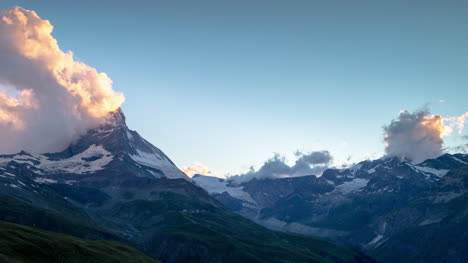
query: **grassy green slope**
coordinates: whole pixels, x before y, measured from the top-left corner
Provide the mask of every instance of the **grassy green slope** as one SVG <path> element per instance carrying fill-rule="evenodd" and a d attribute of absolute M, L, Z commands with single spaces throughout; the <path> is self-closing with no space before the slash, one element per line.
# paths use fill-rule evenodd
<path fill-rule="evenodd" d="M 202 212 L 195 215 L 187 213 L 175 213 L 165 215 L 170 219 L 160 235 L 156 235 L 153 242 L 158 243 L 170 240 L 177 244 L 184 244 L 189 243 L 201 245 L 210 248 L 210 252 L 221 257 L 223 262 L 283 262 L 287 261 L 292 262 L 371 262 L 371 260 L 353 250 L 342 247 L 322 239 L 299 235 L 276 232 L 266 229 L 243 218 L 217 213 L 216 215 Z"/>
<path fill-rule="evenodd" d="M 75 263 L 99 263 L 120 263 L 155 263 L 156 261 L 136 250 L 121 243 L 110 241 L 90 241 L 60 234 L 48 232 L 28 227 L 10 223 L 0 222 L 0 262 L 9 263 L 40 263 L 44 262 Z"/>
<path fill-rule="evenodd" d="M 57 232 L 88 239 L 105 239 L 120 240 L 121 238 L 114 235 L 103 230 L 89 219 L 73 215 L 64 214 L 34 206 L 18 199 L 6 196 L 0 194 L 0 220 L 25 225 L 30 226 L 49 231 Z"/>
<path fill-rule="evenodd" d="M 269 230 L 229 211 L 173 193 L 164 193 L 162 200 L 156 201 L 135 200 L 116 207 L 112 212 L 115 216 L 123 212 L 124 216 L 133 215 L 130 220 L 145 236 L 142 241 L 133 243 L 154 257 L 162 259 L 166 262 L 212 262 L 242 262 L 301 262 L 371 262 L 368 258 L 354 251 L 321 239 L 282 233 Z M 106 239 L 123 240 L 116 236 L 104 230 L 85 219 L 66 215 L 45 209 L 36 207 L 16 199 L 0 195 L 0 220 L 23 224 L 46 230 L 88 239 Z M 23 249 L 24 255 L 29 255 L 28 249 Z M 63 257 L 69 255 L 64 251 Z M 154 217 L 155 214 L 162 217 Z M 0 258 L 0 262 L 6 261 Z"/>
<path fill-rule="evenodd" d="M 140 246 L 145 248 L 147 253 L 166 262 L 293 262 L 297 263 L 304 262 L 374 262 L 359 252 L 332 243 L 323 239 L 272 231 L 229 211 L 195 201 L 176 194 L 165 193 L 163 200 L 148 201 L 138 200 L 123 204 L 114 208 L 113 215 L 118 217 L 123 216 L 131 220 L 140 231 L 147 234 Z M 152 217 L 155 213 L 159 217 Z"/>

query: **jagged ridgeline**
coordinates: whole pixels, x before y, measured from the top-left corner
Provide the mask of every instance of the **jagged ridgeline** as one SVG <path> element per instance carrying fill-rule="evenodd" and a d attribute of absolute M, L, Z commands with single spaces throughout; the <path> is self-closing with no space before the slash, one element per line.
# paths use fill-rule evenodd
<path fill-rule="evenodd" d="M 374 262 L 370 258 L 355 250 L 334 244 L 323 239 L 273 231 L 257 224 L 231 211 L 182 173 L 163 152 L 146 141 L 136 132 L 128 129 L 123 113 L 119 110 L 111 115 L 108 122 L 96 129 L 91 130 L 62 152 L 47 154 L 32 154 L 25 152 L 0 156 L 0 220 L 7 221 L 90 240 L 111 240 L 133 246 L 148 255 L 163 262 Z M 6 223 L 6 228 L 0 238 L 4 243 L 19 231 L 29 231 L 32 240 L 50 235 L 50 243 L 37 243 L 38 248 L 44 246 L 52 250 L 59 249 L 54 240 L 68 240 L 63 245 L 77 242 L 83 246 L 90 246 L 98 255 L 102 251 L 113 252 L 117 243 L 90 243 L 70 237 L 42 232 L 36 235 L 30 228 L 20 228 Z M 22 260 L 18 246 L 22 248 L 22 243 L 11 243 L 9 255 L 0 253 L 2 257 Z M 65 253 L 66 262 L 75 262 Z M 135 251 L 129 248 L 127 256 Z M 94 250 L 94 245 L 103 248 Z"/>
<path fill-rule="evenodd" d="M 196 176 L 192 179 L 228 208 L 267 227 L 272 229 L 328 238 L 337 242 L 357 247 L 383 262 L 468 262 L 468 243 L 461 240 L 468 240 L 468 154 L 446 154 L 434 159 L 430 159 L 418 164 L 414 164 L 408 160 L 394 157 L 365 161 L 346 169 L 327 169 L 320 178 L 313 175 L 291 178 L 266 178 L 240 182 L 233 178 L 227 180 L 206 176 Z"/>

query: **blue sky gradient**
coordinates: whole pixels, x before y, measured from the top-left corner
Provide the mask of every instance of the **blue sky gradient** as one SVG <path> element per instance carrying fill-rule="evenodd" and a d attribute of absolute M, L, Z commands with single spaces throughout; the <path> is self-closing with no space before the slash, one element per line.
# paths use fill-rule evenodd
<path fill-rule="evenodd" d="M 251 164 L 258 167 L 275 152 L 283 154 L 292 161 L 294 150 L 308 151 L 331 150 L 336 165 L 382 156 L 384 147 L 382 127 L 398 116 L 400 110 L 416 110 L 427 104 L 433 114 L 458 117 L 468 109 L 468 1 L 209 1 L 17 1 L 3 0 L 0 4 L 1 9 L 18 5 L 36 12 L 55 26 L 54 35 L 63 50 L 72 50 L 78 59 L 108 74 L 114 80 L 114 89 L 124 92 L 126 99 L 123 108 L 130 126 L 165 152 L 180 166 L 201 162 L 219 174 L 245 172 Z M 454 135 L 446 140 L 447 147 L 462 143 L 460 136 Z"/>

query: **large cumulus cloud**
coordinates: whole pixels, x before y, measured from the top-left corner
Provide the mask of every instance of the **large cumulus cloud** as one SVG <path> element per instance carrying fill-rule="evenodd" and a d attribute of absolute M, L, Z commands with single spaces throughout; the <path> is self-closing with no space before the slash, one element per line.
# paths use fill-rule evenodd
<path fill-rule="evenodd" d="M 76 61 L 71 51 L 64 52 L 60 49 L 56 39 L 52 35 L 53 27 L 49 21 L 43 20 L 34 12 L 18 7 L 0 12 L 0 152 L 15 152 L 23 149 L 35 152 L 47 152 L 61 150 L 79 135 L 103 122 L 108 113 L 117 110 L 124 101 L 123 95 L 114 91 L 112 87 L 112 80 L 104 73 L 99 73 L 93 68 L 81 62 Z"/>
<path fill-rule="evenodd" d="M 305 154 L 299 151 L 295 154 L 297 158 L 293 166 L 291 166 L 286 163 L 286 159 L 278 154 L 276 154 L 265 162 L 259 170 L 255 170 L 253 167 L 247 173 L 230 177 L 234 182 L 239 183 L 246 182 L 256 178 L 256 179 L 275 178 L 292 177 L 310 175 L 320 175 L 331 164 L 333 159 L 331 155 L 328 151 L 318 151 Z"/>
<path fill-rule="evenodd" d="M 409 159 L 416 163 L 421 162 L 430 158 L 435 158 L 439 156 L 443 153 L 443 137 L 449 135 L 456 129 L 460 135 L 462 133 L 468 112 L 456 117 L 448 117 L 444 118 L 439 115 L 431 115 L 428 109 L 424 109 L 411 113 L 403 110 L 398 117 L 392 121 L 388 126 L 384 126 L 384 139 L 386 144 L 385 151 L 387 156 L 396 156 Z"/>

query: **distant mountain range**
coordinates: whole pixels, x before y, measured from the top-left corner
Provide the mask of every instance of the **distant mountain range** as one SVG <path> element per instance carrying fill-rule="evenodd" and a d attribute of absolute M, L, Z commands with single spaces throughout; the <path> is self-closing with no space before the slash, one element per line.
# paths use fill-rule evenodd
<path fill-rule="evenodd" d="M 427 160 L 419 164 L 413 164 L 408 160 L 395 157 L 362 162 L 348 169 L 327 169 L 320 178 L 312 175 L 300 177 L 271 179 L 253 179 L 247 182 L 238 183 L 234 180 L 198 175 L 194 177 L 193 181 L 230 209 L 271 229 L 323 237 L 361 249 L 383 262 L 468 262 L 468 222 L 468 154 L 446 154 L 434 159 Z"/>
<path fill-rule="evenodd" d="M 248 211 L 257 218 L 260 214 L 260 208 L 274 208 L 273 204 L 283 198 L 265 198 L 261 206 L 257 195 L 245 191 L 247 186 L 230 187 L 245 197 L 221 193 L 215 198 L 180 171 L 166 155 L 126 126 L 124 114 L 120 110 L 110 115 L 108 123 L 90 131 L 62 152 L 45 154 L 20 153 L 0 156 L 0 220 L 42 229 L 41 231 L 4 223 L 0 223 L 0 243 L 9 243 L 9 255 L 0 250 L 0 259 L 11 259 L 30 262 L 23 258 L 30 249 L 24 250 L 24 242 L 36 242 L 39 247 L 47 247 L 46 253 L 55 253 L 63 247 L 55 244 L 63 242 L 63 246 L 79 248 L 78 244 L 83 246 L 82 252 L 87 255 L 76 254 L 77 258 L 70 257 L 70 253 L 79 253 L 70 248 L 69 253 L 62 251 L 64 262 L 77 262 L 79 256 L 89 255 L 84 247 L 90 247 L 98 255 L 104 251 L 111 253 L 117 247 L 127 249 L 122 243 L 138 248 L 148 255 L 163 262 L 204 262 L 208 263 L 229 262 L 375 262 L 370 258 L 356 250 L 319 238 L 270 230 L 251 221 L 226 208 L 223 203 L 231 208 L 238 204 L 236 211 Z M 30 233 L 23 240 L 7 241 L 22 232 Z M 92 240 L 112 240 L 112 243 L 88 243 L 77 238 Z M 128 247 L 128 253 L 122 256 L 139 257 L 146 258 Z M 42 230 L 63 233 L 69 236 L 53 234 Z M 53 261 L 53 255 L 40 254 L 45 257 L 50 256 L 49 261 Z M 265 222 L 272 218 L 265 213 Z M 105 259 L 111 262 L 112 255 Z"/>

